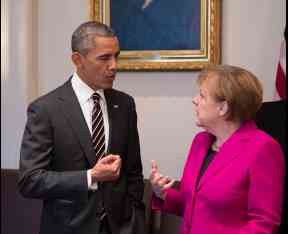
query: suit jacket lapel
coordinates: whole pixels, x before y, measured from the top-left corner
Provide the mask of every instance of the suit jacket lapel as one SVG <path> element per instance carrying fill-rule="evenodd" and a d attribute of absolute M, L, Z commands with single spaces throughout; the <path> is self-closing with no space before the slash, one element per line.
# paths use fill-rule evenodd
<path fill-rule="evenodd" d="M 113 130 L 113 123 L 114 125 L 116 120 L 117 114 L 117 112 L 119 105 L 113 96 L 113 91 L 112 89 L 110 90 L 104 90 L 105 100 L 106 98 L 108 116 L 109 124 L 109 137 L 108 142 L 107 153 L 111 153 L 111 146 Z"/>
<path fill-rule="evenodd" d="M 229 163 L 240 155 L 243 150 L 245 146 L 245 142 L 247 142 L 251 136 L 248 134 L 249 130 L 253 128 L 253 129 L 257 127 L 256 126 L 253 122 L 248 122 L 238 129 L 223 145 L 220 150 L 215 156 L 215 157 L 209 166 L 200 180 L 197 187 L 197 190 L 201 189 L 202 186 L 207 182 L 214 176 L 215 176 L 225 168 Z"/>
<path fill-rule="evenodd" d="M 71 84 L 70 80 L 63 85 L 62 93 L 59 96 L 59 102 L 62 108 L 64 115 L 69 122 L 75 134 L 78 139 L 81 146 L 89 162 L 91 167 L 95 165 L 96 161 L 95 153 L 93 148 L 91 136 L 89 129 L 87 125 L 79 103 Z"/>

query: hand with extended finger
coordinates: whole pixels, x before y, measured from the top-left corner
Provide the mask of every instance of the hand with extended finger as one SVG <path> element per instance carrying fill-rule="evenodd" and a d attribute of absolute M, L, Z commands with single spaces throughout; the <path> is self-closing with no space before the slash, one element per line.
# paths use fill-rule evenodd
<path fill-rule="evenodd" d="M 119 155 L 114 155 L 110 154 L 100 159 L 94 166 L 91 171 L 92 183 L 96 182 L 111 181 L 117 180 L 120 174 L 121 166 L 121 159 Z"/>
<path fill-rule="evenodd" d="M 166 195 L 165 191 L 169 188 L 174 184 L 175 180 L 173 180 L 160 174 L 158 170 L 158 165 L 157 167 L 156 161 L 152 160 L 152 168 L 149 180 L 152 186 L 153 191 L 157 197 L 158 197 L 164 200 Z"/>

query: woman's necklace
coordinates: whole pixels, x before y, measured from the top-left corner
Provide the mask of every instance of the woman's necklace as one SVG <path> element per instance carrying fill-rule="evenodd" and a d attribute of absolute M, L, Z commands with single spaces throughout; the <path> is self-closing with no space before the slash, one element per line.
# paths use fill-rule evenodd
<path fill-rule="evenodd" d="M 212 149 L 213 150 L 218 152 L 220 148 L 221 147 L 217 145 L 216 142 L 215 140 L 211 147 Z"/>

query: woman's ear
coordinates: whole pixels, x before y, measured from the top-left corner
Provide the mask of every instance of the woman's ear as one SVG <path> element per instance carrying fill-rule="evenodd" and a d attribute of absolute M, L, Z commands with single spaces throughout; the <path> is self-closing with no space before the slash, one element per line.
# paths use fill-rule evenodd
<path fill-rule="evenodd" d="M 227 101 L 222 101 L 220 104 L 219 108 L 219 112 L 220 116 L 226 116 L 224 115 L 228 114 L 229 109 Z"/>

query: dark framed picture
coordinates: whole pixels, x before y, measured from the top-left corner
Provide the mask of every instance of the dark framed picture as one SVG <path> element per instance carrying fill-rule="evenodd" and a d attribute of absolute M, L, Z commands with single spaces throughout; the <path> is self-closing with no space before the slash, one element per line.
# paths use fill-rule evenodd
<path fill-rule="evenodd" d="M 220 0 L 90 0 L 90 19 L 102 22 L 111 26 L 115 31 L 119 39 L 121 50 L 119 61 L 119 69 L 128 71 L 147 70 L 161 70 L 165 71 L 182 70 L 194 70 L 201 69 L 208 64 L 213 63 L 220 63 L 221 52 L 220 35 Z"/>

